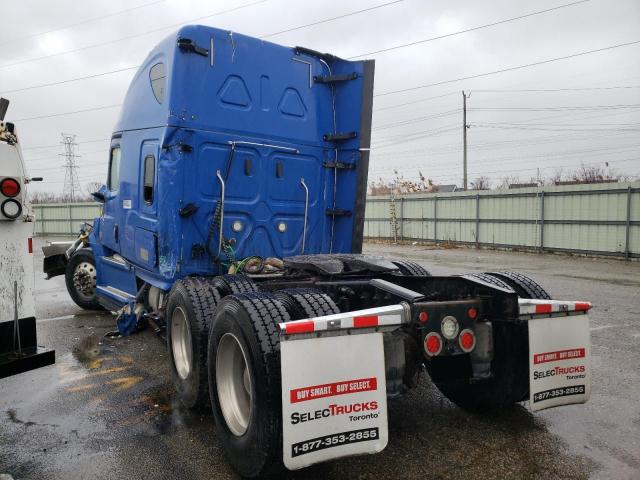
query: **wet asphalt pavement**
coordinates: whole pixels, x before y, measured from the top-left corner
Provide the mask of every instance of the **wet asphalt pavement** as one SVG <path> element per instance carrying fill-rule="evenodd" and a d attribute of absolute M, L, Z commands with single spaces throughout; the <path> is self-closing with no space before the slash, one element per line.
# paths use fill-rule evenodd
<path fill-rule="evenodd" d="M 640 264 L 609 260 L 464 249 L 436 249 L 420 246 L 367 245 L 366 252 L 418 260 L 436 275 L 512 268 L 533 276 L 558 299 L 592 301 L 593 385 L 590 403 L 531 414 L 524 406 L 491 417 L 466 413 L 444 398 L 424 375 L 415 391 L 389 406 L 390 443 L 382 454 L 331 461 L 287 476 L 291 478 L 436 478 L 440 479 L 529 478 L 640 478 L 640 324 L 637 305 L 640 292 Z M 18 479 L 95 479 L 130 478 L 166 479 L 237 478 L 224 459 L 210 416 L 185 410 L 176 401 L 169 372 L 165 344 L 149 330 L 124 339 L 105 339 L 103 334 L 115 328 L 111 314 L 81 311 L 68 297 L 62 276 L 46 282 L 38 272 L 36 280 L 39 343 L 56 348 L 57 364 L 0 381 L 0 474 L 7 473 Z"/>

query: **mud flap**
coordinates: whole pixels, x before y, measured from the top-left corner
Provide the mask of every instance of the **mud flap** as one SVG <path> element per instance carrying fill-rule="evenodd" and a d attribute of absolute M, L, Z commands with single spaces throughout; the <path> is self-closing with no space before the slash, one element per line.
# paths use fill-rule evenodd
<path fill-rule="evenodd" d="M 380 452 L 387 446 L 388 438 L 385 369 L 382 333 L 364 333 L 360 334 L 289 340 L 281 342 L 283 423 L 283 458 L 285 466 L 292 471 L 320 462 L 346 456 Z"/>
<path fill-rule="evenodd" d="M 585 403 L 589 400 L 591 387 L 590 342 L 589 317 L 587 313 L 590 307 L 589 303 L 536 301 L 527 300 L 528 308 L 532 308 L 534 313 L 528 320 L 529 344 L 530 410 L 535 411 L 564 405 Z M 524 306 L 521 302 L 520 309 L 522 314 Z"/>
<path fill-rule="evenodd" d="M 50 365 L 55 363 L 55 351 L 41 347 L 37 345 L 36 328 L 36 319 L 33 317 L 19 319 L 20 345 L 20 353 L 17 349 L 17 336 L 15 332 L 15 321 L 4 322 L 0 322 L 0 379 Z"/>

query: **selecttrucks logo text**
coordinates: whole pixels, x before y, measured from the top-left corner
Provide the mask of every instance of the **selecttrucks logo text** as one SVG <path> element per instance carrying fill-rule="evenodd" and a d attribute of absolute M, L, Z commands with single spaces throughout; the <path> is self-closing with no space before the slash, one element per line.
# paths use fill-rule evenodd
<path fill-rule="evenodd" d="M 564 367 L 559 367 L 557 366 L 552 369 L 547 370 L 543 371 L 534 371 L 533 375 L 535 380 L 552 376 L 561 375 L 567 375 L 567 379 L 579 378 L 583 378 L 585 375 L 577 375 L 573 376 L 573 374 L 583 374 L 585 371 L 585 366 L 579 365 L 580 366 Z"/>
<path fill-rule="evenodd" d="M 356 413 L 361 413 L 361 415 L 349 415 L 350 421 L 355 421 L 374 418 L 378 417 L 378 401 L 370 401 L 368 402 L 361 402 L 343 405 L 331 404 L 327 408 L 308 412 L 295 412 L 291 414 L 291 424 L 295 425 L 297 424 L 329 417 L 337 415 L 342 415 Z"/>

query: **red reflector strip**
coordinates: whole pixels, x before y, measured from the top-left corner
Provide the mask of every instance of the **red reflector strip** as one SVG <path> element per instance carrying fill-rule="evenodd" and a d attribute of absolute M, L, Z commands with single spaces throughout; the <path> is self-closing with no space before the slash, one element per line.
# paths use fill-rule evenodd
<path fill-rule="evenodd" d="M 303 322 L 293 322 L 285 324 L 285 333 L 288 334 L 311 333 L 315 331 L 315 326 L 313 321 L 305 321 Z"/>
<path fill-rule="evenodd" d="M 535 313 L 538 314 L 551 313 L 553 308 L 552 304 L 537 304 L 535 307 Z"/>
<path fill-rule="evenodd" d="M 589 303 L 575 303 L 575 310 L 578 311 L 586 311 L 590 310 L 591 306 L 591 304 Z"/>
<path fill-rule="evenodd" d="M 353 317 L 353 324 L 354 328 L 358 328 L 375 327 L 379 325 L 378 316 L 362 316 L 358 317 Z"/>
<path fill-rule="evenodd" d="M 33 241 L 32 237 L 29 237 L 28 240 L 28 253 L 32 254 L 33 252 Z"/>

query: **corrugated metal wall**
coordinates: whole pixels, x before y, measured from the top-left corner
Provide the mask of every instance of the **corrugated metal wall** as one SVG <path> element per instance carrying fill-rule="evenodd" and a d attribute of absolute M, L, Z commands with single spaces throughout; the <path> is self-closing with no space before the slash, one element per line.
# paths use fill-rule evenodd
<path fill-rule="evenodd" d="M 84 222 L 92 223 L 94 218 L 101 215 L 101 205 L 92 202 L 67 204 L 68 203 L 47 204 L 34 204 L 32 207 L 36 218 L 35 229 L 35 233 L 40 236 L 47 235 L 74 235 L 78 233 L 80 229 L 80 225 Z"/>
<path fill-rule="evenodd" d="M 640 258 L 640 182 L 624 183 L 560 186 L 496 191 L 482 191 L 433 194 L 414 194 L 392 199 L 386 196 L 368 197 L 365 218 L 365 238 L 374 238 L 472 244 L 487 246 L 525 248 L 542 251 L 559 251 Z M 392 218 L 395 209 L 396 221 Z"/>
<path fill-rule="evenodd" d="M 561 251 L 640 258 L 640 182 L 548 187 L 511 190 L 409 195 L 395 199 L 396 223 L 395 236 L 391 214 L 392 199 L 384 196 L 367 198 L 364 237 L 371 238 L 461 243 L 488 246 L 524 248 L 542 251 Z M 39 204 L 33 206 L 36 217 L 36 235 L 75 235 L 83 221 L 91 222 L 100 213 L 101 205 L 89 202 L 72 204 Z"/>

